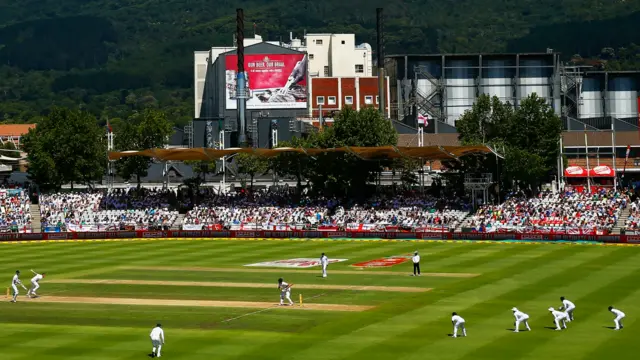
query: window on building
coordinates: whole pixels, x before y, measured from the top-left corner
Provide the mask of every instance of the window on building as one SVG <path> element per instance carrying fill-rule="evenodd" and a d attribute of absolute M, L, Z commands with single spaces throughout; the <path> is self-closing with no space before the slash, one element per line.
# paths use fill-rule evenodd
<path fill-rule="evenodd" d="M 380 96 L 376 95 L 376 104 L 379 104 L 379 97 Z"/>
<path fill-rule="evenodd" d="M 316 39 L 315 42 L 317 45 L 321 45 L 323 44 L 323 40 L 321 39 Z"/>
<path fill-rule="evenodd" d="M 325 77 L 329 77 L 330 76 L 329 73 L 329 66 L 324 66 L 324 75 Z"/>
<path fill-rule="evenodd" d="M 336 105 L 336 97 L 334 96 L 328 96 L 328 105 Z"/>
<path fill-rule="evenodd" d="M 353 103 L 353 96 L 345 96 L 345 104 L 348 105 L 352 105 Z"/>
<path fill-rule="evenodd" d="M 314 59 L 314 54 L 309 54 L 309 59 Z"/>
<path fill-rule="evenodd" d="M 345 40 L 342 40 L 341 43 L 342 44 L 344 45 L 345 44 Z"/>
<path fill-rule="evenodd" d="M 369 105 L 373 104 L 373 96 L 365 96 L 364 100 L 365 104 Z"/>
<path fill-rule="evenodd" d="M 355 67 L 355 72 L 358 73 L 364 73 L 364 66 L 360 64 L 356 64 Z"/>
<path fill-rule="evenodd" d="M 324 96 L 317 96 L 316 101 L 318 105 L 324 105 L 325 101 L 324 103 Z"/>

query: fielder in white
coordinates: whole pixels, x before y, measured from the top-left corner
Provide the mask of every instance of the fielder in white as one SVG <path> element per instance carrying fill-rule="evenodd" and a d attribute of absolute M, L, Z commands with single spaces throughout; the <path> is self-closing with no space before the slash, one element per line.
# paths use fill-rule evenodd
<path fill-rule="evenodd" d="M 279 278 L 278 281 L 278 288 L 281 292 L 280 299 L 280 305 L 284 305 L 284 299 L 288 300 L 289 304 L 287 305 L 292 305 L 294 304 L 290 297 L 291 293 L 290 289 L 293 284 L 289 284 L 284 281 L 283 278 Z"/>
<path fill-rule="evenodd" d="M 621 311 L 612 307 L 613 306 L 608 306 L 608 310 L 616 315 L 616 317 L 614 320 L 615 326 L 615 330 L 619 330 L 623 328 L 622 320 L 626 315 Z"/>
<path fill-rule="evenodd" d="M 31 280 L 31 287 L 27 293 L 27 296 L 32 298 L 36 298 L 39 296 L 36 294 L 36 290 L 40 287 L 39 282 L 39 281 L 45 277 L 45 273 L 39 274 L 32 270 L 31 270 L 35 275 Z"/>
<path fill-rule="evenodd" d="M 456 338 L 458 329 L 459 327 L 462 331 L 462 336 L 467 336 L 466 331 L 465 324 L 465 320 L 461 317 L 455 312 L 452 313 L 453 334 L 453 338 Z"/>
<path fill-rule="evenodd" d="M 151 357 L 161 357 L 161 349 L 165 342 L 165 337 L 163 329 L 161 324 L 157 324 L 155 328 L 153 328 L 150 334 L 151 339 L 153 348 L 152 349 Z"/>
<path fill-rule="evenodd" d="M 328 262 L 329 264 L 328 257 L 324 254 L 326 253 L 322 253 L 320 260 L 322 267 L 322 276 L 323 278 L 327 277 L 327 270 Z"/>
<path fill-rule="evenodd" d="M 23 289 L 27 290 L 25 286 L 22 283 L 19 278 L 20 272 L 18 269 L 13 277 L 11 285 L 13 292 L 13 299 L 10 301 L 14 303 L 17 301 L 18 292 L 17 285 L 20 285 Z"/>
<path fill-rule="evenodd" d="M 512 307 L 513 314 L 515 318 L 515 327 L 514 332 L 519 332 L 519 327 L 521 322 L 525 322 L 524 323 L 528 331 L 532 331 L 531 330 L 528 323 L 529 315 L 522 312 L 515 307 L 513 309 Z"/>
<path fill-rule="evenodd" d="M 554 322 L 556 326 L 556 330 L 561 330 L 560 324 L 560 320 L 562 323 L 562 327 L 567 330 L 566 321 L 569 321 L 569 316 L 566 312 L 562 311 L 558 311 L 556 310 L 552 307 L 551 306 L 548 310 L 551 312 L 554 317 Z"/>
<path fill-rule="evenodd" d="M 572 321 L 575 319 L 574 318 L 573 314 L 575 307 L 574 303 L 566 299 L 564 298 L 566 297 L 561 297 L 562 304 L 563 304 L 560 308 L 560 310 L 564 310 L 568 315 L 568 321 Z"/>

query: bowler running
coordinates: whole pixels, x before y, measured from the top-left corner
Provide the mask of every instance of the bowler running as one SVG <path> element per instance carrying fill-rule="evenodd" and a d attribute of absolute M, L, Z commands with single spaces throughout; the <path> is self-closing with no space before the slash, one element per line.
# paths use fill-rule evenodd
<path fill-rule="evenodd" d="M 465 324 L 465 320 L 455 312 L 453 312 L 452 315 L 452 323 L 454 327 L 453 330 L 453 338 L 456 338 L 458 329 L 459 327 L 462 331 L 462 336 L 467 336 L 466 331 Z"/>
<path fill-rule="evenodd" d="M 521 322 L 524 322 L 525 326 L 528 331 L 532 331 L 531 330 L 528 323 L 529 315 L 522 312 L 515 307 L 513 309 L 512 307 L 513 314 L 515 318 L 515 327 L 514 332 L 519 332 L 519 327 Z"/>
<path fill-rule="evenodd" d="M 16 303 L 17 299 L 18 293 L 17 285 L 19 285 L 25 290 L 27 290 L 25 286 L 22 283 L 19 278 L 20 272 L 18 269 L 13 277 L 11 285 L 13 292 L 13 298 L 11 301 L 12 303 Z"/>
<path fill-rule="evenodd" d="M 284 299 L 288 300 L 290 306 L 294 304 L 290 297 L 291 293 L 290 291 L 291 287 L 294 284 L 289 284 L 284 281 L 283 278 L 279 278 L 278 281 L 278 288 L 281 292 L 280 299 L 280 305 L 284 305 Z"/>
<path fill-rule="evenodd" d="M 39 282 L 39 281 L 45 277 L 45 273 L 39 274 L 32 270 L 31 270 L 35 275 L 31 280 L 31 287 L 27 293 L 27 296 L 31 298 L 36 298 L 40 297 L 36 294 L 36 290 L 40 287 Z"/>
<path fill-rule="evenodd" d="M 619 330 L 623 328 L 622 320 L 626 315 L 620 310 L 613 308 L 615 307 L 610 306 L 609 305 L 608 310 L 617 316 L 614 320 L 615 325 L 615 329 L 613 330 Z"/>

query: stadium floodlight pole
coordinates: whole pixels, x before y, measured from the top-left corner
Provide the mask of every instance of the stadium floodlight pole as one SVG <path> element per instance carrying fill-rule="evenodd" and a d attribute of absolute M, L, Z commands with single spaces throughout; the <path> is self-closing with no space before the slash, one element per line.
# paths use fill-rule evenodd
<path fill-rule="evenodd" d="M 386 104 L 385 97 L 386 99 L 384 68 L 384 27 L 383 8 L 376 8 L 377 20 L 377 55 L 378 77 L 378 89 L 379 103 L 378 105 L 380 113 L 386 118 L 385 111 Z"/>
<path fill-rule="evenodd" d="M 222 178 L 221 189 L 225 194 L 226 192 L 226 156 L 222 156 Z M 219 149 L 224 151 L 225 147 L 225 132 L 224 128 L 221 128 L 219 132 Z"/>
<path fill-rule="evenodd" d="M 247 147 L 246 120 L 246 103 L 248 96 L 247 97 L 246 80 L 244 62 L 244 16 L 242 7 L 236 10 L 237 15 L 236 19 L 237 47 L 237 62 L 236 85 L 237 109 L 237 119 L 239 123 L 239 138 L 238 138 L 240 147 Z"/>

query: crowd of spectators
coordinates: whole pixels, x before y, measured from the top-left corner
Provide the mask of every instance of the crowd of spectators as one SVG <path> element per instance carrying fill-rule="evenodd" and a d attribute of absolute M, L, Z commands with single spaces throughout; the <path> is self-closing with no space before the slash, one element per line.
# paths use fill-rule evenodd
<path fill-rule="evenodd" d="M 230 194 L 214 194 L 187 213 L 183 221 L 183 229 L 202 229 L 207 228 L 279 230 L 290 229 L 335 229 L 363 230 L 402 229 L 408 230 L 423 229 L 438 231 L 454 229 L 469 211 L 468 203 L 456 197 L 442 199 L 416 193 L 394 194 L 381 194 L 360 202 L 321 197 L 297 196 L 290 192 L 275 192 L 258 191 L 250 193 L 242 192 Z"/>
<path fill-rule="evenodd" d="M 0 232 L 4 233 L 11 232 L 32 232 L 32 222 L 30 210 L 31 203 L 28 192 L 26 190 L 19 188 L 0 188 Z"/>
<path fill-rule="evenodd" d="M 51 231 L 88 231 L 111 230 L 154 229 L 169 229 L 178 217 L 178 211 L 169 210 L 173 192 L 169 190 L 162 190 L 141 188 L 128 190 L 116 189 L 109 192 L 103 191 L 72 192 L 41 195 L 39 199 L 40 203 L 41 221 L 43 228 L 47 228 Z"/>
<path fill-rule="evenodd" d="M 583 234 L 608 234 L 615 226 L 623 211 L 629 203 L 629 195 L 624 192 L 603 189 L 593 193 L 581 193 L 573 191 L 568 191 L 560 193 L 544 192 L 535 197 L 527 199 L 516 195 L 499 205 L 492 205 L 481 207 L 469 220 L 465 225 L 479 232 L 509 231 L 526 232 L 545 232 Z"/>

